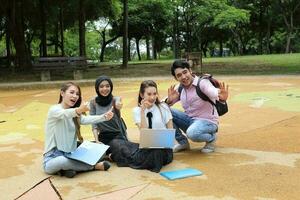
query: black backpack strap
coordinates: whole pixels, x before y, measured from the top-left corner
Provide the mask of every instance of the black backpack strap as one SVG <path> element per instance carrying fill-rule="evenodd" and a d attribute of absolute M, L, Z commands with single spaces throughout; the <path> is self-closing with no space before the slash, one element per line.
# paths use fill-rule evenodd
<path fill-rule="evenodd" d="M 202 100 L 207 101 L 212 105 L 215 106 L 217 105 L 205 94 L 201 91 L 200 86 L 200 81 L 204 79 L 209 79 L 209 77 L 199 77 L 196 88 L 196 92 L 197 94 Z"/>
<path fill-rule="evenodd" d="M 196 92 L 197 94 L 202 100 L 207 101 L 211 104 L 213 109 L 212 113 L 214 116 L 214 107 L 216 107 L 216 104 L 205 94 L 201 91 L 200 86 L 200 81 L 204 79 L 208 79 L 208 81 L 210 77 L 205 76 L 203 77 L 199 77 L 196 88 Z"/>
<path fill-rule="evenodd" d="M 179 95 L 180 93 L 181 95 L 182 89 L 183 91 L 183 86 L 180 84 L 178 88 Z"/>
<path fill-rule="evenodd" d="M 183 88 L 182 84 L 179 84 L 179 86 L 177 90 L 179 94 L 179 101 L 180 99 L 181 93 L 183 89 Z"/>

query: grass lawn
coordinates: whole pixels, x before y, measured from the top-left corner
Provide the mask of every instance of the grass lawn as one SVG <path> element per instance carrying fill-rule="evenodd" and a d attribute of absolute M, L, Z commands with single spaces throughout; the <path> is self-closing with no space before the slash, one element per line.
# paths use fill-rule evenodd
<path fill-rule="evenodd" d="M 294 54 L 279 54 L 267 55 L 245 56 L 214 58 L 204 58 L 202 72 L 207 73 L 223 75 L 267 75 L 296 74 L 300 74 L 300 53 L 296 53 Z M 104 74 L 113 77 L 135 77 L 166 76 L 170 76 L 170 67 L 173 60 L 158 60 L 152 61 L 135 61 L 129 62 L 129 65 L 127 69 L 121 69 L 120 64 L 112 63 L 102 63 L 99 65 L 91 68 L 83 73 L 84 79 L 94 79 L 98 76 Z M 20 82 L 33 81 L 39 81 L 39 74 L 30 72 L 18 73 L 11 74 L 7 69 L 0 68 L 1 75 L 0 78 L 0 82 L 12 82 L 16 81 Z M 61 80 L 72 79 L 72 73 L 70 72 L 63 73 L 59 72 L 55 72 L 51 75 L 53 80 Z M 194 69 L 194 71 L 200 72 L 200 69 Z"/>
<path fill-rule="evenodd" d="M 219 65 L 223 65 L 226 70 L 216 70 L 216 73 L 229 74 L 243 74 L 243 72 L 252 75 L 278 74 L 300 74 L 300 53 L 293 54 L 278 54 L 266 55 L 246 56 L 242 56 L 222 58 L 210 58 L 204 59 L 204 63 L 213 68 Z"/>

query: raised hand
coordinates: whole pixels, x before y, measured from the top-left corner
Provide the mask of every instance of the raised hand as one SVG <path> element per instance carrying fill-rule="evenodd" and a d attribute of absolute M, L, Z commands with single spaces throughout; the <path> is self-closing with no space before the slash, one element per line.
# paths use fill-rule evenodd
<path fill-rule="evenodd" d="M 222 101 L 226 101 L 228 99 L 229 91 L 229 87 L 227 84 L 226 86 L 224 82 L 219 82 L 220 88 L 218 89 L 220 89 L 219 93 L 218 97 L 219 95 L 219 100 Z"/>
<path fill-rule="evenodd" d="M 89 102 L 82 102 L 82 103 L 76 110 L 77 114 L 81 114 L 86 112 L 90 110 L 90 107 Z"/>
<path fill-rule="evenodd" d="M 115 108 L 119 110 L 121 109 L 123 105 L 121 97 L 117 97 L 116 101 L 115 102 Z"/>
<path fill-rule="evenodd" d="M 168 90 L 168 102 L 166 103 L 171 103 L 176 101 L 178 100 L 180 95 L 178 91 L 175 89 L 176 85 L 172 85 Z"/>
<path fill-rule="evenodd" d="M 104 114 L 104 116 L 107 121 L 111 119 L 112 119 L 112 118 L 114 115 L 113 111 L 112 113 L 114 107 L 112 106 L 110 110 Z"/>
<path fill-rule="evenodd" d="M 153 103 L 150 102 L 146 99 L 142 99 L 140 105 L 141 109 L 144 110 L 147 108 L 150 108 L 151 107 Z"/>

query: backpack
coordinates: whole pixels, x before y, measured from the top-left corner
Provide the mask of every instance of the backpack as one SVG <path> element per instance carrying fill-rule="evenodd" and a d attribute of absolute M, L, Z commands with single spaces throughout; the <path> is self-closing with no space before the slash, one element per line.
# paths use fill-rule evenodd
<path fill-rule="evenodd" d="M 217 100 L 216 99 L 216 103 L 215 103 L 206 95 L 202 92 L 199 85 L 201 80 L 203 79 L 207 79 L 211 82 L 214 87 L 219 88 L 220 86 L 217 80 L 212 77 L 212 75 L 208 74 L 206 74 L 199 77 L 198 82 L 196 88 L 196 92 L 197 94 L 202 100 L 207 101 L 213 106 L 215 106 L 217 110 L 219 116 L 221 116 L 227 113 L 228 111 L 228 106 L 226 100 L 225 102 L 221 102 Z M 181 94 L 183 87 L 180 83 L 178 90 L 179 94 Z M 214 110 L 213 113 L 214 115 Z"/>

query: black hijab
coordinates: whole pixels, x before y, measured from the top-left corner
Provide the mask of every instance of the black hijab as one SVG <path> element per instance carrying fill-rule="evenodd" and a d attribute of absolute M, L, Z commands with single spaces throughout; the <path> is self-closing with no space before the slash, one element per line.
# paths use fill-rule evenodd
<path fill-rule="evenodd" d="M 96 103 L 100 105 L 101 106 L 106 106 L 110 104 L 112 102 L 113 98 L 112 92 L 113 90 L 113 86 L 112 82 L 110 78 L 106 76 L 100 76 L 96 79 L 95 86 L 95 90 L 98 96 L 95 99 Z M 108 96 L 102 96 L 99 92 L 99 86 L 103 80 L 104 82 L 105 80 L 108 81 L 109 84 L 111 88 L 111 90 Z"/>

